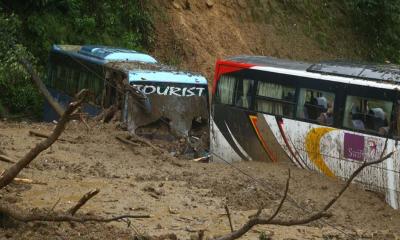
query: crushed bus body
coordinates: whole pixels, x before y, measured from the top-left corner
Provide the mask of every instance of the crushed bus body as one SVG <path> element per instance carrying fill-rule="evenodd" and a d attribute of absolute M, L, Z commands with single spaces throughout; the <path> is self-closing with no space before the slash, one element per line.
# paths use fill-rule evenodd
<path fill-rule="evenodd" d="M 67 104 L 78 91 L 84 88 L 89 89 L 91 96 L 88 104 L 84 105 L 84 110 L 90 115 L 95 116 L 103 109 L 115 106 L 122 110 L 121 118 L 127 125 L 129 130 L 134 132 L 139 128 L 161 120 L 167 124 L 174 136 L 187 136 L 192 128 L 193 121 L 203 125 L 208 125 L 208 92 L 207 81 L 202 75 L 179 71 L 168 66 L 161 65 L 151 56 L 131 50 L 100 46 L 54 45 L 50 55 L 49 75 L 47 85 L 53 97 L 63 105 Z M 50 121 L 58 118 L 47 104 L 45 110 L 45 120 Z"/>
<path fill-rule="evenodd" d="M 400 203 L 400 162 L 399 147 L 397 143 L 400 127 L 400 104 L 399 93 L 400 71 L 397 66 L 364 65 L 333 62 L 310 64 L 266 57 L 248 56 L 240 56 L 217 62 L 211 110 L 210 142 L 213 155 L 212 161 L 229 162 L 244 160 L 273 161 L 289 161 L 300 168 L 317 171 L 331 178 L 346 179 L 364 162 L 374 161 L 393 152 L 392 156 L 381 163 L 367 167 L 354 181 L 366 189 L 384 193 L 390 206 L 397 209 Z"/>

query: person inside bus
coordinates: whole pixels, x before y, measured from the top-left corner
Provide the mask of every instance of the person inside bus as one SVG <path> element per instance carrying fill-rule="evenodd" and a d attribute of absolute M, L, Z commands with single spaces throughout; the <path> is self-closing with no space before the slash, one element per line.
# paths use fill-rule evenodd
<path fill-rule="evenodd" d="M 353 105 L 351 108 L 351 117 L 352 117 L 351 121 L 354 129 L 361 130 L 365 130 L 365 125 L 363 119 L 363 115 L 360 111 L 359 107 L 354 104 Z"/>
<path fill-rule="evenodd" d="M 329 102 L 327 104 L 327 109 L 326 111 L 321 113 L 317 120 L 319 122 L 317 123 L 328 125 L 333 125 L 333 111 L 334 107 L 333 103 Z"/>
<path fill-rule="evenodd" d="M 307 103 L 306 109 L 308 117 L 308 119 L 313 120 L 319 121 L 322 113 L 326 113 L 328 108 L 328 103 L 327 99 L 323 96 L 319 97 L 315 97 L 317 98 L 312 97 L 309 103 Z"/>
<path fill-rule="evenodd" d="M 382 108 L 372 108 L 368 111 L 367 120 L 368 121 L 372 122 L 369 124 L 367 124 L 371 126 L 369 128 L 379 132 L 378 133 L 381 135 L 385 135 L 387 134 L 389 130 L 389 126 L 388 121 L 386 117 L 386 114 Z"/>

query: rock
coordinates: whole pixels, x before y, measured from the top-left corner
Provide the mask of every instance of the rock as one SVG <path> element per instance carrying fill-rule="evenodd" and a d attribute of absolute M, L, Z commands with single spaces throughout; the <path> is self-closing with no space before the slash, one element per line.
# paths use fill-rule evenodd
<path fill-rule="evenodd" d="M 206 0 L 206 4 L 208 8 L 212 8 L 214 6 L 214 2 L 211 0 Z"/>

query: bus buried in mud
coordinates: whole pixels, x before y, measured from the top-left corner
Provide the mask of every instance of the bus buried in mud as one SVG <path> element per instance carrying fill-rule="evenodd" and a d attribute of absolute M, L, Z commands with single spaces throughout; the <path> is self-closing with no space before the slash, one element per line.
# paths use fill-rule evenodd
<path fill-rule="evenodd" d="M 188 135 L 194 120 L 202 124 L 208 124 L 208 92 L 207 81 L 202 75 L 179 71 L 171 67 L 160 64 L 151 56 L 131 50 L 101 46 L 54 45 L 50 53 L 48 77 L 46 84 L 52 96 L 64 106 L 71 101 L 71 97 L 84 88 L 89 90 L 90 94 L 87 104 L 83 107 L 85 112 L 92 116 L 99 114 L 102 110 L 115 106 L 122 110 L 122 120 L 126 122 L 129 130 L 134 132 L 139 128 L 160 120 L 161 119 L 168 123 L 170 129 L 174 135 Z M 57 115 L 46 102 L 44 120 L 49 121 L 58 119 Z"/>
<path fill-rule="evenodd" d="M 386 194 L 386 200 L 393 208 L 398 209 L 400 201 L 400 159 L 397 142 L 400 128 L 400 98 L 399 94 L 400 72 L 399 67 L 388 65 L 351 64 L 340 62 L 330 62 L 311 64 L 265 57 L 249 56 L 239 56 L 217 62 L 213 90 L 213 97 L 211 111 L 210 138 L 212 161 L 229 162 L 244 160 L 270 161 L 275 162 L 287 160 L 304 169 L 315 170 L 329 177 L 342 179 L 346 179 L 365 161 L 379 160 L 383 150 L 385 155 L 393 151 L 392 157 L 381 163 L 366 168 L 354 180 L 365 188 Z M 387 147 L 384 149 L 385 142 L 388 137 Z"/>

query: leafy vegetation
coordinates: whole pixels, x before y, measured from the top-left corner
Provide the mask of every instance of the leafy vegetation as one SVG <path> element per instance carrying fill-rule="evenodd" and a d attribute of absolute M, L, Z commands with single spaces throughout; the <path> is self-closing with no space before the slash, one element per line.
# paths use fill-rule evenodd
<path fill-rule="evenodd" d="M 40 114 L 41 104 L 41 98 L 39 94 L 31 83 L 28 75 L 19 62 L 20 57 L 22 56 L 35 64 L 35 60 L 23 45 L 17 43 L 18 41 L 18 29 L 20 29 L 21 23 L 15 15 L 6 16 L 3 12 L 0 16 L 0 93 L 0 116 L 5 116 L 10 114 L 23 113 L 34 113 L 36 116 Z"/>
<path fill-rule="evenodd" d="M 347 8 L 352 17 L 353 21 L 354 29 L 368 41 L 370 58 L 375 61 L 389 61 L 395 63 L 400 63 L 400 1 L 396 0 L 348 0 L 350 1 L 345 1 Z"/>
<path fill-rule="evenodd" d="M 116 46 L 145 51 L 152 45 L 152 37 L 153 27 L 151 18 L 147 11 L 143 1 L 107 0 L 92 1 L 80 0 L 2 0 L 0 7 L 0 93 L 0 116 L 6 113 L 31 113 L 40 114 L 41 99 L 29 80 L 29 76 L 18 62 L 19 57 L 23 56 L 36 64 L 37 68 L 44 78 L 44 70 L 47 63 L 48 53 L 52 44 L 96 44 Z"/>

